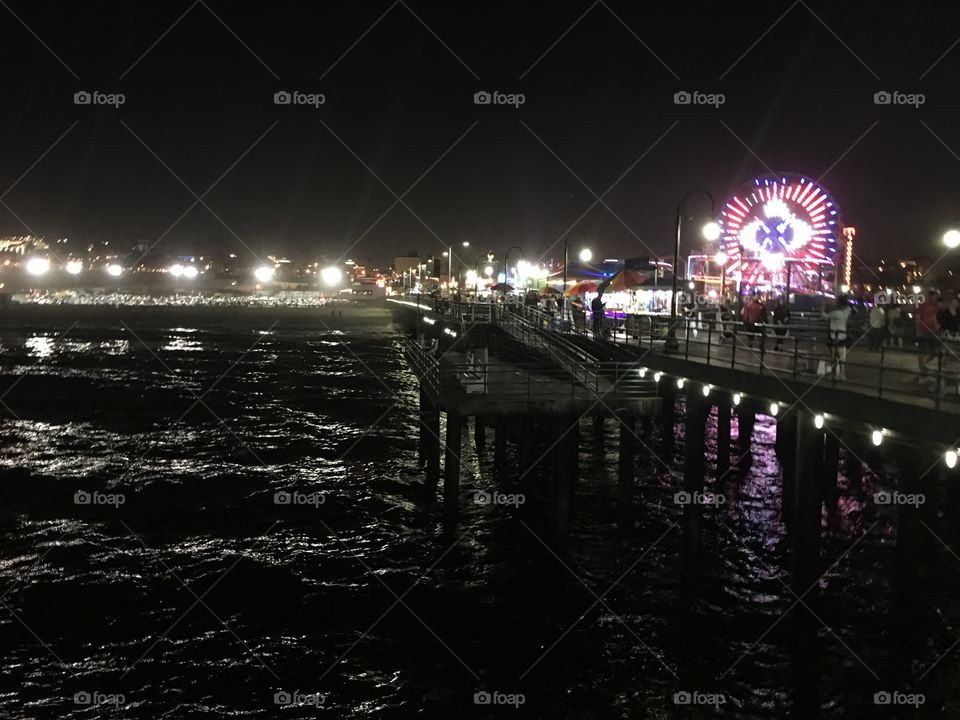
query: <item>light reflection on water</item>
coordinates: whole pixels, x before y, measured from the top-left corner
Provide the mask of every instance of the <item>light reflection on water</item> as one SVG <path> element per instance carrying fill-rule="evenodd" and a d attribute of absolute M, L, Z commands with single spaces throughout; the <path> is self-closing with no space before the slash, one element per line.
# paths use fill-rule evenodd
<path fill-rule="evenodd" d="M 126 694 L 127 708 L 103 711 L 106 718 L 276 717 L 275 691 L 329 692 L 328 711 L 337 717 L 409 717 L 422 708 L 437 717 L 486 716 L 471 700 L 482 687 L 527 694 L 521 717 L 675 717 L 672 693 L 693 683 L 729 694 L 730 701 L 711 717 L 782 718 L 800 692 L 794 676 L 810 657 L 797 657 L 790 621 L 776 622 L 791 605 L 789 535 L 780 518 L 779 472 L 771 418 L 758 418 L 752 465 L 717 485 L 713 477 L 714 447 L 708 447 L 708 489 L 728 494 L 729 502 L 705 518 L 702 593 L 694 616 L 682 612 L 678 594 L 682 512 L 672 501 L 682 475 L 682 424 L 673 453 L 664 453 L 654 436 L 638 454 L 638 530 L 626 543 L 615 528 L 617 428 L 581 422 L 581 479 L 571 551 L 562 563 L 538 540 L 551 537 L 549 470 L 534 473 L 524 513 L 472 503 L 474 489 L 494 489 L 491 446 L 482 457 L 465 440 L 460 533 L 452 550 L 441 529 L 439 508 L 424 505 L 416 452 L 416 386 L 390 334 L 229 333 L 180 328 L 128 337 L 121 331 L 84 331 L 84 339 L 1 333 L 7 378 L 18 380 L 4 400 L 17 415 L 0 425 L 3 498 L 0 520 L 0 571 L 7 604 L 52 651 L 0 606 L 0 647 L 5 667 L 0 717 L 86 717 L 71 697 L 82 689 Z M 886 628 L 897 619 L 889 570 L 895 511 L 865 502 L 876 481 L 868 474 L 860 491 L 841 478 L 841 498 L 828 515 L 823 554 L 840 565 L 821 582 L 821 616 L 832 631 L 819 630 L 818 688 L 827 717 L 866 716 L 877 685 L 857 656 L 888 683 L 897 681 L 904 654 L 891 646 Z M 924 666 L 949 647 L 959 617 L 950 576 L 930 561 L 923 602 L 910 616 L 916 635 L 910 655 Z M 72 498 L 78 489 L 124 495 L 122 507 L 77 507 Z M 323 503 L 277 506 L 277 493 L 323 494 Z M 957 665 L 949 656 L 933 676 L 948 678 Z M 949 681 L 931 684 L 944 698 L 957 699 Z M 876 528 L 847 556 L 852 541 L 877 522 Z M 513 447 L 507 481 L 517 475 Z"/>

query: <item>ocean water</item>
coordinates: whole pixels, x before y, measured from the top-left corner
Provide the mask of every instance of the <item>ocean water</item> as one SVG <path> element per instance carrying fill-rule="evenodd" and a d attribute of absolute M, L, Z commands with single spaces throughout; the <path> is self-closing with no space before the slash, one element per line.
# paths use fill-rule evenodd
<path fill-rule="evenodd" d="M 893 487 L 898 469 L 890 458 L 864 457 L 862 487 L 840 476 L 840 495 L 824 513 L 824 576 L 800 604 L 790 588 L 790 533 L 782 521 L 774 420 L 761 415 L 754 430 L 752 463 L 714 483 L 712 442 L 708 442 L 708 485 L 728 500 L 706 514 L 698 596 L 682 593 L 682 512 L 672 499 L 682 473 L 682 421 L 668 444 L 655 427 L 637 447 L 636 528 L 630 533 L 616 528 L 617 427 L 582 420 L 574 530 L 564 551 L 551 536 L 549 440 L 538 448 L 545 460 L 531 475 L 521 507 L 475 503 L 475 491 L 518 491 L 514 446 L 502 471 L 493 468 L 493 433 L 482 453 L 465 432 L 460 524 L 445 529 L 439 499 L 426 491 L 417 456 L 417 384 L 403 360 L 400 335 L 392 328 L 240 329 L 188 327 L 178 322 L 146 328 L 86 324 L 57 330 L 23 327 L 0 328 L 0 653 L 0 718 L 462 717 L 615 718 L 726 717 L 734 718 L 950 716 L 957 706 L 958 569 L 949 519 L 936 509 L 944 488 L 931 484 L 916 554 L 897 560 L 898 511 L 869 502 L 875 489 Z M 875 692 L 925 693 L 920 707 L 874 705 Z"/>

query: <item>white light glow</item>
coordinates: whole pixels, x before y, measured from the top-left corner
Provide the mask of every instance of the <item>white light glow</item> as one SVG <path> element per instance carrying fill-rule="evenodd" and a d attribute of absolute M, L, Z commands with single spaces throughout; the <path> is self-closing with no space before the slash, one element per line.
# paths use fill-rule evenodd
<path fill-rule="evenodd" d="M 741 393 L 734 393 L 732 399 L 734 405 L 737 406 L 740 404 L 742 397 Z"/>
<path fill-rule="evenodd" d="M 484 269 L 484 274 L 489 277 L 493 275 L 494 269 L 492 265 L 487 265 Z"/>
<path fill-rule="evenodd" d="M 654 378 L 655 382 L 659 383 L 662 377 L 662 372 L 658 372 L 654 374 Z"/>
<path fill-rule="evenodd" d="M 960 247 L 960 231 L 954 229 L 946 232 L 943 237 L 943 242 L 947 247 L 952 249 Z"/>
<path fill-rule="evenodd" d="M 123 273 L 123 269 L 120 265 L 116 264 L 111 264 L 106 267 L 106 272 L 113 277 L 119 277 Z"/>
<path fill-rule="evenodd" d="M 679 377 L 676 381 L 676 385 L 678 389 L 682 389 L 684 385 L 684 379 Z"/>
<path fill-rule="evenodd" d="M 179 277 L 183 275 L 184 269 L 182 265 L 178 264 L 174 264 L 168 268 L 168 272 L 175 277 Z"/>
<path fill-rule="evenodd" d="M 775 402 L 770 404 L 769 411 L 771 416 L 777 416 L 779 409 L 779 404 Z"/>
<path fill-rule="evenodd" d="M 883 430 L 873 430 L 871 437 L 872 443 L 876 446 L 881 446 L 883 439 Z"/>
<path fill-rule="evenodd" d="M 702 233 L 704 238 L 710 241 L 715 241 L 720 237 L 721 229 L 719 225 L 715 222 L 708 222 L 702 229 Z"/>
<path fill-rule="evenodd" d="M 592 258 L 592 251 L 588 248 L 584 248 L 579 252 L 579 257 L 580 261 L 585 263 L 590 261 Z"/>
<path fill-rule="evenodd" d="M 82 272 L 83 268 L 83 263 L 78 260 L 72 260 L 67 262 L 64 268 L 68 274 L 76 275 Z"/>
<path fill-rule="evenodd" d="M 50 267 L 50 261 L 46 258 L 35 257 L 29 259 L 26 263 L 26 271 L 30 274 L 36 276 L 42 275 L 49 271 Z"/>
<path fill-rule="evenodd" d="M 645 377 L 646 375 L 647 369 L 645 368 L 641 368 L 637 371 L 640 377 Z"/>
<path fill-rule="evenodd" d="M 702 389 L 702 392 L 705 397 L 709 396 L 711 391 L 711 386 L 709 385 L 704 385 Z"/>
<path fill-rule="evenodd" d="M 269 282 L 273 277 L 275 272 L 274 268 L 267 266 L 263 266 L 257 268 L 254 272 L 254 276 L 258 282 L 265 283 Z"/>
<path fill-rule="evenodd" d="M 199 275 L 199 271 L 196 267 L 192 266 L 184 266 L 182 271 L 183 276 L 188 279 L 194 279 Z"/>
<path fill-rule="evenodd" d="M 715 254 L 714 259 L 715 263 L 722 266 L 726 264 L 729 258 L 725 253 L 721 251 Z"/>
<path fill-rule="evenodd" d="M 822 429 L 824 425 L 825 420 L 823 414 L 817 414 L 814 419 L 814 424 L 817 429 Z"/>
<path fill-rule="evenodd" d="M 948 450 L 945 454 L 945 462 L 948 468 L 952 469 L 956 466 L 958 458 L 958 454 L 956 450 Z"/>
<path fill-rule="evenodd" d="M 341 282 L 343 275 L 341 270 L 334 266 L 329 266 L 321 270 L 321 277 L 324 283 L 329 286 L 337 285 Z"/>

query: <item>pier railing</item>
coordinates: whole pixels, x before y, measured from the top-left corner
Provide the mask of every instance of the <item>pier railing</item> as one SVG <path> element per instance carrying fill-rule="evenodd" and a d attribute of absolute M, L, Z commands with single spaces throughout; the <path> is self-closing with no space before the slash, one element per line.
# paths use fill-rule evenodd
<path fill-rule="evenodd" d="M 460 399 L 483 399 L 493 401 L 500 405 L 538 401 L 577 399 L 584 401 L 611 404 L 633 400 L 653 399 L 657 397 L 656 386 L 649 375 L 643 376 L 638 372 L 636 363 L 616 362 L 588 362 L 571 374 L 568 367 L 559 367 L 547 362 L 533 363 L 478 362 L 455 360 L 448 357 L 439 360 L 415 340 L 408 340 L 404 350 L 413 372 L 430 392 L 449 401 Z"/>

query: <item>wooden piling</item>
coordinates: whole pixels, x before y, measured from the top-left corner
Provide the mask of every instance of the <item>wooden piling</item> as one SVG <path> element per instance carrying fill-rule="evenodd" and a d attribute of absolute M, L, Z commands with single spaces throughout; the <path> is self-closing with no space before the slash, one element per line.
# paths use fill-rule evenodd
<path fill-rule="evenodd" d="M 730 470 L 731 442 L 731 398 L 726 392 L 720 392 L 716 401 L 717 422 L 716 445 L 717 458 L 716 463 L 716 477 L 718 483 L 724 481 Z"/>
<path fill-rule="evenodd" d="M 822 491 L 824 431 L 815 427 L 813 413 L 798 409 L 796 419 L 796 432 L 797 440 L 793 479 L 795 507 L 793 537 L 794 563 L 794 590 L 801 596 L 819 577 L 821 527 L 822 521 Z"/>
<path fill-rule="evenodd" d="M 695 387 L 691 383 L 686 392 L 686 408 L 684 438 L 684 462 L 683 491 L 686 502 L 683 509 L 683 533 L 685 577 L 689 582 L 696 579 L 699 560 L 702 525 L 702 504 L 706 466 L 705 457 L 705 427 L 710 405 L 703 396 L 699 387 Z"/>

